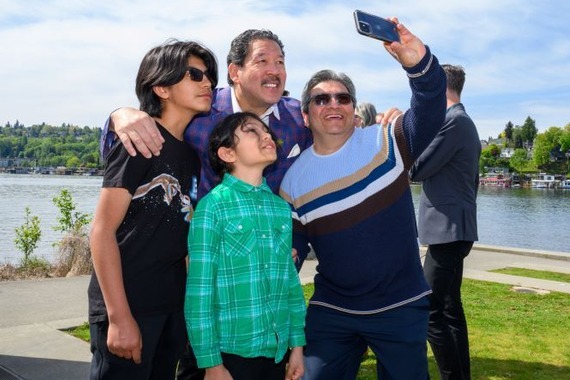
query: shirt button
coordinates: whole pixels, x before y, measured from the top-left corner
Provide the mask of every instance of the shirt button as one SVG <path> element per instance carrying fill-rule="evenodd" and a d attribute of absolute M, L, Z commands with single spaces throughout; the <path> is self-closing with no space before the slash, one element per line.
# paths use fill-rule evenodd
<path fill-rule="evenodd" d="M 243 228 L 242 225 L 238 225 L 238 229 L 241 230 Z"/>
<path fill-rule="evenodd" d="M 267 236 L 264 234 L 261 236 L 264 238 Z"/>

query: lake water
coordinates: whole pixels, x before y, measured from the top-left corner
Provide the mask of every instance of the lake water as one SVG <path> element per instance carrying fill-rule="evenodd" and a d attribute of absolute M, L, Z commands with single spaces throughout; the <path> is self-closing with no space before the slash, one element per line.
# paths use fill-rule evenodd
<path fill-rule="evenodd" d="M 478 203 L 479 243 L 483 244 L 566 252 L 570 252 L 570 190 L 534 189 L 510 189 L 483 187 L 479 190 Z M 34 254 L 52 261 L 56 250 L 52 244 L 61 238 L 61 233 L 53 230 L 59 212 L 51 200 L 65 188 L 70 192 L 77 206 L 76 210 L 85 213 L 93 213 L 96 205 L 103 177 L 45 176 L 0 174 L 0 264 L 6 262 L 17 263 L 23 254 L 14 246 L 15 228 L 24 224 L 24 210 L 27 205 L 34 215 L 39 216 L 41 220 L 42 238 Z M 421 188 L 417 186 L 412 186 L 416 210 Z"/>
<path fill-rule="evenodd" d="M 97 202 L 102 181 L 102 177 L 90 177 L 39 175 L 26 175 L 0 174 L 0 264 L 5 262 L 18 263 L 23 254 L 14 245 L 15 233 L 15 228 L 23 225 L 25 215 L 24 211 L 26 206 L 30 207 L 31 215 L 39 216 L 42 233 L 41 239 L 34 253 L 37 256 L 52 261 L 55 253 L 54 243 L 62 237 L 62 233 L 53 229 L 57 224 L 56 220 L 59 215 L 59 211 L 52 201 L 54 197 L 59 196 L 62 189 L 68 189 L 76 204 L 76 210 L 85 213 L 93 213 Z"/>

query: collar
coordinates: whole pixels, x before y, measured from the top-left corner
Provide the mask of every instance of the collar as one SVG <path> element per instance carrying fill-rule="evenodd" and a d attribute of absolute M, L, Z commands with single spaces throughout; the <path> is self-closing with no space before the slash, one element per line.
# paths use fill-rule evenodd
<path fill-rule="evenodd" d="M 222 182 L 225 185 L 239 192 L 245 193 L 257 191 L 265 191 L 271 193 L 272 192 L 268 185 L 264 176 L 262 180 L 262 184 L 258 186 L 254 186 L 241 180 L 238 178 L 228 173 L 225 173 Z"/>
<path fill-rule="evenodd" d="M 269 117 L 272 113 L 276 118 L 276 119 L 280 120 L 280 116 L 278 106 L 277 104 L 273 104 L 261 115 L 259 115 L 262 120 L 265 124 L 269 125 Z M 235 94 L 235 90 L 233 86 L 230 86 L 231 98 L 232 108 L 234 113 L 243 112 L 238 102 Z"/>
<path fill-rule="evenodd" d="M 453 109 L 458 108 L 463 108 L 463 104 L 460 102 L 456 103 L 455 103 L 450 106 L 446 109 L 446 115 L 449 112 Z"/>

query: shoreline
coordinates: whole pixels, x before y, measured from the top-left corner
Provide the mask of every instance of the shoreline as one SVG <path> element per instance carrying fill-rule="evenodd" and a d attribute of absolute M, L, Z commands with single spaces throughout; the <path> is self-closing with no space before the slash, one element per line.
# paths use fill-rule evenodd
<path fill-rule="evenodd" d="M 104 170 L 102 169 L 67 168 L 24 168 L 17 167 L 19 168 L 0 168 L 0 174 L 15 175 L 30 175 L 49 176 L 53 175 L 74 176 L 86 176 L 90 177 L 95 176 L 102 177 Z"/>
<path fill-rule="evenodd" d="M 472 248 L 480 251 L 484 251 L 514 254 L 523 256 L 540 257 L 552 258 L 558 260 L 570 261 L 570 247 L 568 252 L 551 250 L 522 247 L 511 247 L 475 242 Z M 9 265 L 18 266 L 23 254 L 14 247 L 14 250 L 11 254 L 1 253 L 0 262 L 0 267 L 9 264 Z M 54 266 L 57 259 L 57 252 L 53 246 L 54 251 L 50 253 L 34 253 L 33 256 L 47 261 Z M 423 254 L 428 247 L 420 245 L 420 250 Z"/>
<path fill-rule="evenodd" d="M 535 249 L 527 249 L 521 248 L 480 244 L 474 243 L 472 251 L 487 253 L 492 253 L 516 255 L 532 258 L 554 260 L 570 262 L 570 252 L 551 251 Z M 38 280 L 80 276 L 86 274 L 59 276 L 55 273 L 57 269 L 57 265 L 51 262 L 49 271 L 39 269 L 31 271 L 20 276 L 16 274 L 18 267 L 12 264 L 5 263 L 0 265 L 0 282 L 31 280 Z M 313 273 L 315 268 L 318 263 L 317 259 L 307 259 L 299 273 L 300 278 L 306 283 L 309 279 L 309 275 L 305 272 Z M 419 245 L 419 254 L 423 257 L 428 247 Z"/>
<path fill-rule="evenodd" d="M 557 251 L 553 251 L 541 249 L 534 249 L 524 248 L 510 247 L 498 246 L 482 244 L 475 243 L 473 248 L 480 251 L 484 251 L 502 253 L 521 255 L 522 256 L 539 257 L 558 260 L 570 261 L 570 252 Z"/>
<path fill-rule="evenodd" d="M 547 250 L 566 252 L 570 253 L 570 237 L 565 233 L 570 227 L 570 220 L 566 211 L 570 196 L 570 191 L 546 189 L 508 189 L 483 187 L 478 197 L 478 213 L 479 245 L 484 246 L 489 245 L 511 247 L 524 251 Z M 52 244 L 61 238 L 61 234 L 53 229 L 57 224 L 58 210 L 51 200 L 64 188 L 68 189 L 76 202 L 77 210 L 86 213 L 93 213 L 100 191 L 102 177 L 58 175 L 18 175 L 0 174 L 0 194 L 5 201 L 1 208 L 4 218 L 0 231 L 0 264 L 9 263 L 13 265 L 19 264 L 23 254 L 13 243 L 15 236 L 14 229 L 24 223 L 24 207 L 29 206 L 33 214 L 39 216 L 41 220 L 42 237 L 33 254 L 39 258 L 45 259 L 51 263 L 55 262 L 57 249 Z M 417 208 L 421 185 L 412 185 L 411 189 L 415 207 Z"/>

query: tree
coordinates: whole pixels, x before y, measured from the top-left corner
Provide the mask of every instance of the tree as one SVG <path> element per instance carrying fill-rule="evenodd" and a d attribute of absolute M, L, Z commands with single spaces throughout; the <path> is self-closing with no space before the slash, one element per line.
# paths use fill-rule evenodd
<path fill-rule="evenodd" d="M 21 166 L 30 166 L 32 161 L 40 166 L 59 166 L 84 167 L 88 165 L 92 167 L 101 167 L 101 162 L 97 159 L 93 159 L 93 155 L 98 155 L 98 149 L 101 132 L 100 128 L 79 127 L 64 123 L 61 127 L 54 127 L 44 123 L 25 127 L 18 123 L 13 127 L 9 123 L 4 127 L 0 127 L 0 156 L 8 158 L 22 158 Z M 72 157 L 77 157 L 80 161 L 74 159 L 71 165 L 66 162 Z M 84 161 L 83 156 L 89 156 L 89 161 Z"/>
<path fill-rule="evenodd" d="M 42 139 L 41 146 L 41 155 L 43 156 L 47 156 L 50 154 L 56 153 L 55 152 L 54 143 L 47 139 Z"/>
<path fill-rule="evenodd" d="M 500 156 L 500 150 L 496 144 L 492 144 L 481 150 L 480 165 L 484 167 L 493 167 L 497 166 L 497 160 Z"/>
<path fill-rule="evenodd" d="M 4 139 L 0 139 L 0 157 L 11 157 L 13 156 L 12 151 L 13 153 L 13 144 L 11 140 L 11 138 L 2 138 Z"/>
<path fill-rule="evenodd" d="M 24 255 L 23 259 L 21 261 L 21 266 L 26 267 L 32 266 L 35 261 L 38 261 L 33 256 L 33 252 L 37 247 L 37 245 L 41 238 L 40 217 L 31 215 L 30 207 L 25 207 L 25 220 L 23 225 L 15 228 L 16 236 L 14 242 L 16 246 Z"/>
<path fill-rule="evenodd" d="M 520 126 L 516 126 L 513 128 L 512 135 L 512 139 L 513 145 L 515 149 L 519 148 L 523 148 L 523 140 L 521 128 Z"/>
<path fill-rule="evenodd" d="M 538 134 L 534 140 L 533 153 L 533 160 L 537 167 L 544 168 L 550 162 L 551 154 L 553 151 L 560 148 L 560 139 L 563 134 L 562 129 L 558 127 L 551 127 L 543 133 Z"/>
<path fill-rule="evenodd" d="M 65 232 L 79 232 L 90 223 L 92 215 L 75 211 L 76 205 L 70 193 L 67 189 L 62 189 L 59 196 L 54 197 L 53 200 L 61 215 L 57 218 L 58 225 L 54 227 L 55 230 Z"/>
<path fill-rule="evenodd" d="M 523 141 L 523 144 L 528 144 L 526 145 L 531 146 L 536 136 L 538 131 L 537 132 L 536 124 L 534 120 L 528 116 L 525 121 L 525 122 L 521 128 L 521 137 Z"/>
<path fill-rule="evenodd" d="M 74 156 L 72 156 L 67 159 L 66 164 L 65 166 L 69 168 L 75 168 L 83 166 L 81 161 L 78 157 Z"/>
<path fill-rule="evenodd" d="M 76 205 L 71 195 L 67 189 L 62 189 L 60 195 L 53 198 L 53 202 L 60 211 L 60 215 L 57 219 L 58 225 L 54 229 L 64 232 L 63 238 L 56 244 L 58 248 L 58 256 L 55 271 L 56 275 L 65 276 L 71 274 L 75 275 L 92 273 L 92 263 L 86 227 L 91 222 L 91 215 L 75 211 Z"/>
<path fill-rule="evenodd" d="M 561 151 L 565 152 L 565 153 L 570 151 L 570 123 L 564 127 L 561 135 L 559 139 L 560 147 Z"/>
<path fill-rule="evenodd" d="M 509 121 L 506 125 L 504 131 L 504 136 L 508 142 L 512 141 L 513 129 L 514 127 L 511 121 Z"/>
<path fill-rule="evenodd" d="M 529 160 L 527 156 L 527 151 L 524 149 L 520 148 L 515 150 L 509 161 L 511 168 L 516 172 L 522 172 L 524 168 L 528 165 L 529 161 Z"/>

